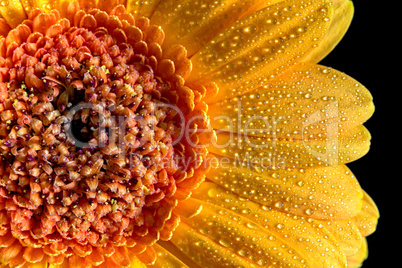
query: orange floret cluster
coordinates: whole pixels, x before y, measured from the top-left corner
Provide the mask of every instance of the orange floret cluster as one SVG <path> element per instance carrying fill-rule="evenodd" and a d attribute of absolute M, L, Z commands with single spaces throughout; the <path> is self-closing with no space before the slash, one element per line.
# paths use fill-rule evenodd
<path fill-rule="evenodd" d="M 28 20 L 9 32 L 0 46 L 0 244 L 7 247 L 8 253 L 3 254 L 1 262 L 14 266 L 38 262 L 46 258 L 49 263 L 60 264 L 68 257 L 71 265 L 81 263 L 96 265 L 109 262 L 123 266 L 130 265 L 127 247 L 146 263 L 152 263 L 156 257 L 151 245 L 159 239 L 168 240 L 180 217 L 172 213 L 179 199 L 185 198 L 203 180 L 207 167 L 200 165 L 207 152 L 205 148 L 193 149 L 191 145 L 205 143 L 208 133 L 199 134 L 199 129 L 207 129 L 206 105 L 202 101 L 202 89 L 194 91 L 183 85 L 192 68 L 183 46 L 175 46 L 166 52 L 161 50 L 164 34 L 160 27 L 150 25 L 147 19 L 136 20 L 119 5 L 109 13 L 95 9 L 84 11 L 74 2 L 69 5 L 66 19 L 54 10 L 49 14 L 36 10 L 32 11 Z M 196 115 L 197 119 L 188 126 L 193 132 L 186 134 L 190 141 L 181 138 L 188 119 Z"/>

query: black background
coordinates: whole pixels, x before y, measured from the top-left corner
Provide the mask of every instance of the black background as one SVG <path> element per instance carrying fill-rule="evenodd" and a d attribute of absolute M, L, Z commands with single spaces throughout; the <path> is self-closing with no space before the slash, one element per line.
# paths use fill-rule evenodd
<path fill-rule="evenodd" d="M 401 54 L 397 42 L 402 43 L 398 38 L 396 29 L 401 26 L 401 22 L 397 21 L 402 15 L 391 14 L 393 11 L 397 12 L 400 7 L 394 5 L 394 10 L 383 1 L 354 0 L 355 15 L 350 28 L 344 38 L 331 54 L 320 63 L 344 72 L 357 80 L 368 88 L 373 96 L 376 110 L 372 118 L 364 124 L 372 134 L 372 142 L 371 149 L 366 156 L 348 165 L 358 179 L 362 187 L 375 201 L 380 211 L 380 217 L 376 232 L 368 237 L 369 257 L 363 264 L 363 268 L 380 267 L 402 267 L 399 258 L 401 257 L 399 240 L 401 232 L 397 230 L 402 227 L 398 222 L 402 217 L 399 213 L 402 193 L 396 193 L 399 187 L 401 175 L 396 172 L 400 166 L 400 140 L 402 136 L 402 129 L 398 128 L 401 116 L 401 109 L 402 103 L 398 104 L 400 87 L 394 80 L 400 79 L 402 75 L 397 73 L 400 69 Z"/>

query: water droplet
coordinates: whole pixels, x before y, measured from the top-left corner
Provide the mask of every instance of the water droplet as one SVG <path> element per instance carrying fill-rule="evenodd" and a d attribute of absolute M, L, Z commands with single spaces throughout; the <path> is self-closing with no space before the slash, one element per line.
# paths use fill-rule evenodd
<path fill-rule="evenodd" d="M 302 33 L 306 32 L 307 31 L 307 27 L 301 27 L 297 29 L 297 32 Z"/>
<path fill-rule="evenodd" d="M 329 72 L 332 71 L 328 68 L 326 68 L 321 71 L 325 74 L 331 73 Z"/>
<path fill-rule="evenodd" d="M 257 27 L 254 25 L 250 25 L 248 26 L 244 28 L 243 27 L 243 32 L 246 33 L 253 34 L 257 31 Z"/>
<path fill-rule="evenodd" d="M 231 46 L 231 42 L 228 40 L 226 40 L 221 43 L 221 47 L 225 49 L 229 49 Z"/>
<path fill-rule="evenodd" d="M 232 245 L 232 241 L 230 239 L 223 237 L 225 238 L 221 238 L 219 241 L 220 244 L 225 247 L 230 247 Z"/>
<path fill-rule="evenodd" d="M 258 173 L 262 173 L 264 170 L 262 166 L 258 165 L 253 165 L 254 170 Z"/>
<path fill-rule="evenodd" d="M 248 249 L 244 248 L 240 250 L 239 249 L 238 254 L 244 257 L 248 256 L 250 253 L 250 251 Z"/>
<path fill-rule="evenodd" d="M 208 191 L 208 195 L 210 198 L 214 198 L 219 197 L 219 192 L 217 188 L 212 188 Z"/>
<path fill-rule="evenodd" d="M 6 0 L 4 0 L 0 2 L 0 6 L 5 7 L 9 5 L 9 2 Z"/>
<path fill-rule="evenodd" d="M 241 212 L 244 214 L 248 214 L 252 211 L 251 210 L 247 208 L 248 209 L 243 209 Z"/>
<path fill-rule="evenodd" d="M 203 241 L 198 241 L 194 243 L 196 245 L 194 246 L 201 247 L 206 243 Z"/>
<path fill-rule="evenodd" d="M 282 223 L 278 223 L 276 226 L 276 228 L 280 229 L 284 229 L 285 225 Z"/>
<path fill-rule="evenodd" d="M 268 206 L 263 205 L 262 208 L 262 210 L 267 211 L 271 210 L 272 209 Z"/>
<path fill-rule="evenodd" d="M 267 19 L 266 22 L 268 24 L 276 24 L 277 20 L 274 18 L 269 18 L 271 19 Z"/>
<path fill-rule="evenodd" d="M 314 212 L 312 209 L 307 209 L 304 211 L 307 215 L 311 216 Z"/>
<path fill-rule="evenodd" d="M 258 227 L 255 223 L 251 222 L 249 222 L 245 225 L 249 228 L 252 229 L 258 229 Z"/>
<path fill-rule="evenodd" d="M 201 231 L 199 232 L 205 235 L 211 234 L 209 233 L 211 232 L 209 228 L 205 227 L 203 228 L 202 228 L 198 231 Z"/>

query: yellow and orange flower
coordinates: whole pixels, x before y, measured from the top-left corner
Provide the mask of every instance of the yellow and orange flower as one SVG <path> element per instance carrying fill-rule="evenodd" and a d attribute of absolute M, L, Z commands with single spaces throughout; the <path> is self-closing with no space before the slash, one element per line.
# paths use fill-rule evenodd
<path fill-rule="evenodd" d="M 353 4 L 347 0 L 248 0 L 196 1 L 157 0 L 153 1 L 115 0 L 76 1 L 64 0 L 3 0 L 0 7 L 0 267 L 317 267 L 359 267 L 367 256 L 366 236 L 374 232 L 379 214 L 375 204 L 361 188 L 346 164 L 363 156 L 369 149 L 370 135 L 362 124 L 372 115 L 374 108 L 371 95 L 361 84 L 341 72 L 316 64 L 336 46 L 348 28 L 353 15 Z"/>

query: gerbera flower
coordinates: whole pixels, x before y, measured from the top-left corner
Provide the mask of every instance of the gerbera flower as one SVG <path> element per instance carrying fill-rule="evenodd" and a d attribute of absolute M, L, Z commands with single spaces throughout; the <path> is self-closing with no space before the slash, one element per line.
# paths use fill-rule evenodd
<path fill-rule="evenodd" d="M 378 214 L 375 204 L 361 188 L 346 164 L 359 158 L 368 151 L 370 135 L 362 125 L 374 111 L 371 94 L 359 83 L 341 72 L 317 64 L 340 40 L 350 23 L 353 13 L 352 3 L 346 0 L 190 1 L 161 0 L 157 1 L 91 1 L 3 0 L 0 5 L 0 265 L 6 267 L 219 267 L 223 266 L 238 267 L 358 267 L 367 256 L 366 236 L 375 230 Z"/>

